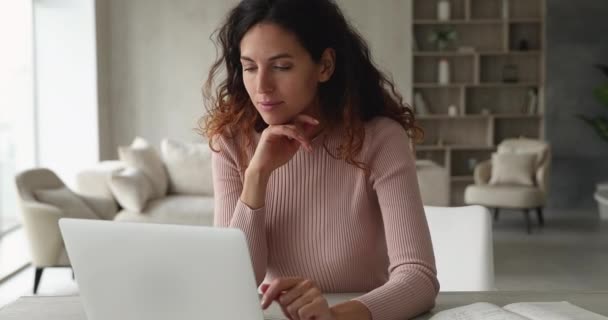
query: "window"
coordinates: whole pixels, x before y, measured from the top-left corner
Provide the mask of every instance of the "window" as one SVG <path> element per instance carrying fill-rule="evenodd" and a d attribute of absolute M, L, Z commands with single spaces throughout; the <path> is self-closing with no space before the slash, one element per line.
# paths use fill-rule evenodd
<path fill-rule="evenodd" d="M 14 182 L 14 176 L 20 170 L 34 166 L 35 162 L 34 126 L 35 120 L 33 90 L 33 66 L 32 45 L 33 41 L 32 22 L 32 1 L 23 1 L 0 0 L 0 146 L 0 235 L 18 226 L 20 217 L 18 213 L 17 198 Z"/>

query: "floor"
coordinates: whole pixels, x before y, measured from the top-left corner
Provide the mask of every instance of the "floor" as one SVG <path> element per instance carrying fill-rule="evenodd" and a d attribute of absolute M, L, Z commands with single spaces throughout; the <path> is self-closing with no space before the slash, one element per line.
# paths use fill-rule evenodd
<path fill-rule="evenodd" d="M 494 245 L 496 285 L 499 290 L 608 290 L 608 221 L 599 222 L 596 212 L 590 211 L 586 213 L 576 212 L 546 212 L 546 226 L 541 229 L 535 228 L 530 236 L 526 232 L 522 213 L 517 212 L 503 212 L 494 226 Z M 66 268 L 46 269 L 39 288 L 39 295 L 69 295 L 78 293 L 76 284 L 71 277 L 71 270 Z M 27 267 L 16 275 L 0 284 L 0 307 L 22 296 L 31 294 L 34 271 L 32 267 Z"/>

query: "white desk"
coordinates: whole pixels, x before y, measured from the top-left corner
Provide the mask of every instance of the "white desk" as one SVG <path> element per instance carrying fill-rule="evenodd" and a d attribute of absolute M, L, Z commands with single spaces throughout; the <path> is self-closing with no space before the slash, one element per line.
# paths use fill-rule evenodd
<path fill-rule="evenodd" d="M 528 301 L 567 301 L 598 314 L 608 315 L 608 291 L 586 291 L 580 292 L 558 291 L 535 292 L 523 291 L 496 291 L 492 292 L 461 292 L 439 293 L 436 306 L 433 311 L 415 319 L 420 320 L 427 319 L 435 313 L 439 311 L 481 301 L 491 302 L 500 306 L 515 302 Z M 85 320 L 86 316 L 78 296 L 69 296 L 65 297 L 23 297 L 0 310 L 0 319 L 7 320 Z M 327 295 L 330 303 L 349 299 L 357 294 L 345 294 L 343 295 Z"/>

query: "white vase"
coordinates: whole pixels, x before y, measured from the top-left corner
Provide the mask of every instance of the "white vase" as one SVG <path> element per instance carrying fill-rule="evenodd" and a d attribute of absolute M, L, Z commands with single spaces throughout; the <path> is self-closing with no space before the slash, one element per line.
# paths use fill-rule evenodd
<path fill-rule="evenodd" d="M 446 59 L 440 59 L 438 65 L 438 83 L 441 84 L 449 84 L 450 82 L 450 68 L 449 61 Z"/>
<path fill-rule="evenodd" d="M 420 92 L 416 92 L 414 96 L 414 107 L 418 115 L 428 115 L 430 112 L 424 98 Z"/>
<path fill-rule="evenodd" d="M 509 18 L 509 0 L 502 0 L 502 18 L 506 20 Z"/>
<path fill-rule="evenodd" d="M 450 12 L 451 10 L 450 5 L 450 1 L 448 0 L 439 0 L 437 4 L 437 16 L 438 20 L 443 21 L 451 20 L 450 19 Z"/>
<path fill-rule="evenodd" d="M 448 115 L 452 117 L 454 117 L 458 115 L 458 108 L 454 105 L 450 105 L 448 108 Z"/>

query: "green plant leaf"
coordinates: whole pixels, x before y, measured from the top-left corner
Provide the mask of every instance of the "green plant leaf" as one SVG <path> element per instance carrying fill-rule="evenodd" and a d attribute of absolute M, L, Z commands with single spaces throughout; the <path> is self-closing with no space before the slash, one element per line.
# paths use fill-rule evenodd
<path fill-rule="evenodd" d="M 608 142 L 608 118 L 602 116 L 590 117 L 583 115 L 578 114 L 577 117 L 582 120 L 588 124 L 593 128 L 600 138 L 607 142 Z"/>
<path fill-rule="evenodd" d="M 594 90 L 594 95 L 599 102 L 603 105 L 608 108 L 608 83 L 604 85 L 599 87 Z"/>
<path fill-rule="evenodd" d="M 601 71 L 603 72 L 606 77 L 608 77 L 608 65 L 598 64 L 596 64 L 595 67 L 596 67 Z"/>

